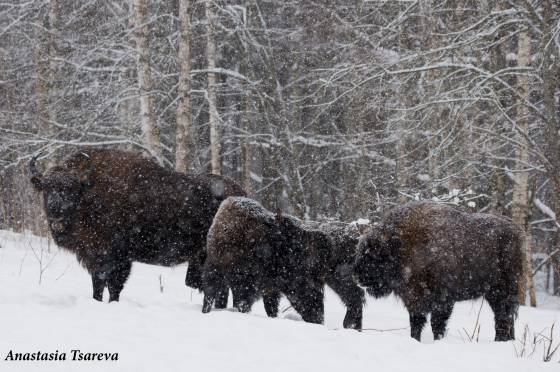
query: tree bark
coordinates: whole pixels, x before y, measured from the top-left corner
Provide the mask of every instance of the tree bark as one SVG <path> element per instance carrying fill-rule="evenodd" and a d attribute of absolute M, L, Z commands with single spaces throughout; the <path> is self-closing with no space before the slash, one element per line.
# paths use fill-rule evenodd
<path fill-rule="evenodd" d="M 215 27 L 215 14 L 213 0 L 205 0 L 205 6 L 207 21 L 207 67 L 209 71 L 207 77 L 207 96 L 209 111 L 210 140 L 211 162 L 211 169 L 213 174 L 221 174 L 221 145 L 219 129 L 219 115 L 217 109 L 217 95 L 216 91 L 217 77 L 214 71 L 216 67 L 216 50 Z"/>
<path fill-rule="evenodd" d="M 146 0 L 134 0 L 133 2 L 135 25 L 135 36 L 137 52 L 137 65 L 138 87 L 140 95 L 140 114 L 141 130 L 145 144 L 148 149 L 155 158 L 161 163 L 162 161 L 162 153 L 159 129 L 156 121 L 154 100 L 152 95 L 153 85 L 150 63 L 148 10 Z"/>
<path fill-rule="evenodd" d="M 56 123 L 57 119 L 54 104 L 55 97 L 54 96 L 56 80 L 56 66 L 54 62 L 56 55 L 56 37 L 58 29 L 59 7 L 59 0 L 51 0 L 49 6 L 49 11 L 43 15 L 43 25 L 46 31 L 40 33 L 35 54 L 37 70 L 37 78 L 35 86 L 36 100 L 39 128 L 39 133 L 45 137 L 52 137 L 55 133 Z"/>
<path fill-rule="evenodd" d="M 175 169 L 180 172 L 186 172 L 188 165 L 188 155 L 189 133 L 192 123 L 192 117 L 191 98 L 190 94 L 191 86 L 190 74 L 191 70 L 191 61 L 190 40 L 191 36 L 190 25 L 191 0 L 179 0 L 179 17 L 180 21 L 179 40 L 179 49 L 178 53 L 180 68 L 178 87 L 178 92 L 179 100 L 176 115 L 177 126 L 176 139 L 176 148 Z"/>
<path fill-rule="evenodd" d="M 59 29 L 60 7 L 59 0 L 50 0 L 49 23 L 48 46 L 49 61 L 48 64 L 48 87 L 49 103 L 47 108 L 48 118 L 51 124 L 50 126 L 52 131 L 56 128 L 57 118 L 56 110 L 55 106 L 56 96 L 55 97 L 57 78 L 57 70 L 55 60 L 57 54 L 56 40 L 57 42 Z"/>
<path fill-rule="evenodd" d="M 245 132 L 245 134 L 242 139 L 242 183 L 245 190 L 249 195 L 253 191 L 251 175 L 253 152 L 251 147 L 249 133 L 251 133 L 251 120 L 249 116 L 251 111 L 251 100 L 249 94 L 247 93 L 244 99 L 245 101 L 245 117 L 242 119 Z"/>
<path fill-rule="evenodd" d="M 557 10 L 551 0 L 543 0 L 542 4 L 543 10 L 543 26 L 542 39 L 540 44 L 542 60 L 542 79 L 544 83 L 544 92 L 543 96 L 545 123 L 545 142 L 546 140 L 545 152 L 548 162 L 546 166 L 548 176 L 554 186 L 556 192 L 552 193 L 553 202 L 555 206 L 556 220 L 560 220 L 560 122 L 558 119 L 558 110 L 556 102 L 556 95 L 560 82 L 560 68 L 558 60 L 560 54 L 558 49 L 554 40 L 554 30 L 556 26 L 555 14 Z M 557 254 L 553 262 L 555 278 L 555 294 L 560 293 L 560 260 Z M 560 228 L 558 228 L 556 234 L 556 247 L 560 249 Z"/>
<path fill-rule="evenodd" d="M 517 128 L 520 133 L 517 137 L 519 143 L 515 148 L 517 173 L 514 174 L 516 182 L 514 183 L 512 201 L 512 217 L 515 223 L 524 229 L 526 236 L 529 237 L 528 229 L 529 229 L 528 219 L 529 213 L 528 196 L 528 171 L 525 171 L 529 160 L 528 151 L 529 144 L 526 139 L 528 135 L 529 119 L 529 111 L 525 102 L 520 102 L 520 107 L 518 111 Z M 527 238 L 525 242 L 523 250 L 524 262 L 524 279 L 519 286 L 520 303 L 525 305 L 527 287 L 531 287 L 532 274 L 530 266 L 531 258 L 531 240 Z M 527 31 L 519 33 L 518 44 L 518 63 L 519 67 L 527 67 L 530 65 L 531 49 L 531 41 Z M 524 74 L 520 74 L 518 78 L 518 90 L 522 100 L 529 100 L 530 96 L 530 84 L 528 76 Z"/>

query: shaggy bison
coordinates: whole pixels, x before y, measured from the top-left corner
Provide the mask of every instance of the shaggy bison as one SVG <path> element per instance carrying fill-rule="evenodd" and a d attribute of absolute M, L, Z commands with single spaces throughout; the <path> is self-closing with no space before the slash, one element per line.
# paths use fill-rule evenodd
<path fill-rule="evenodd" d="M 472 299 L 482 296 L 488 301 L 495 315 L 495 341 L 514 340 L 514 321 L 518 307 L 518 283 L 522 274 L 522 245 L 524 238 L 522 231 L 510 219 L 486 214 L 470 214 L 462 212 L 452 207 L 432 202 L 413 202 L 395 208 L 386 215 L 379 227 L 374 227 L 360 239 L 354 271 L 354 279 L 374 297 L 385 296 L 393 292 L 402 299 L 409 313 L 412 338 L 420 340 L 427 314 L 431 313 L 432 331 L 436 340 L 442 338 L 446 330 L 446 325 L 456 301 Z"/>
<path fill-rule="evenodd" d="M 117 301 L 130 272 L 133 261 L 168 266 L 189 261 L 189 268 L 186 279 L 187 285 L 200 288 L 206 236 L 214 215 L 223 199 L 231 195 L 244 195 L 242 188 L 228 178 L 212 175 L 186 175 L 163 168 L 156 163 L 135 153 L 117 150 L 87 148 L 76 152 L 67 157 L 62 166 L 51 167 L 43 176 L 36 166 L 36 157 L 30 162 L 31 180 L 36 189 L 43 192 L 44 207 L 52 236 L 58 245 L 76 254 L 78 261 L 91 273 L 94 299 L 101 301 L 104 289 L 108 287 L 111 301 Z M 227 299 L 227 290 L 222 289 L 221 306 Z"/>
<path fill-rule="evenodd" d="M 328 284 L 341 298 L 348 308 L 344 323 L 344 327 L 360 329 L 364 292 L 352 282 L 351 267 L 354 260 L 354 252 L 359 234 L 346 224 L 304 224 L 297 218 L 290 216 L 274 215 L 255 201 L 240 197 L 230 197 L 224 201 L 217 212 L 207 237 L 207 258 L 204 265 L 203 278 L 204 301 L 203 312 L 209 312 L 220 288 L 231 287 L 233 294 L 234 305 L 240 312 L 248 312 L 259 297 L 263 297 L 266 313 L 272 317 L 277 316 L 280 297 L 283 293 L 306 322 L 322 323 L 324 314 L 323 295 L 324 283 Z"/>

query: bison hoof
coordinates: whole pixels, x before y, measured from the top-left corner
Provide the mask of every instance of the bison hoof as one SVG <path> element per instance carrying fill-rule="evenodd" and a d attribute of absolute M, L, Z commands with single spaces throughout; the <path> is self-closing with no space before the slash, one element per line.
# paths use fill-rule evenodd
<path fill-rule="evenodd" d="M 515 340 L 513 339 L 515 338 L 509 335 L 496 335 L 495 340 L 497 342 L 502 342 Z"/>
<path fill-rule="evenodd" d="M 235 306 L 238 311 L 242 313 L 246 313 L 250 312 L 251 308 L 251 307 L 248 303 L 244 301 L 240 301 Z"/>
<path fill-rule="evenodd" d="M 356 323 L 352 322 L 345 322 L 343 325 L 344 328 L 347 329 L 353 329 L 361 331 L 362 327 L 361 328 L 361 324 Z"/>
<path fill-rule="evenodd" d="M 209 313 L 212 309 L 212 302 L 210 301 L 205 300 L 203 304 L 202 311 L 203 314 Z"/>

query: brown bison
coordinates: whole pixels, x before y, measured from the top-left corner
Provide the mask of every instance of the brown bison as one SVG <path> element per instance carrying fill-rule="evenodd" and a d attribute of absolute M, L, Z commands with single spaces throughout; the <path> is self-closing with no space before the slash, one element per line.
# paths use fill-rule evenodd
<path fill-rule="evenodd" d="M 130 272 L 133 261 L 166 266 L 189 262 L 186 284 L 199 289 L 201 285 L 201 267 L 204 260 L 204 249 L 207 233 L 213 217 L 221 202 L 230 195 L 244 195 L 242 188 L 228 178 L 214 175 L 186 175 L 161 167 L 155 162 L 135 153 L 117 150 L 89 148 L 70 154 L 61 166 L 51 167 L 44 176 L 37 170 L 35 157 L 30 161 L 31 181 L 36 189 L 43 192 L 44 207 L 52 236 L 58 245 L 76 254 L 78 261 L 91 273 L 94 299 L 101 301 L 104 289 L 108 287 L 111 301 L 117 301 Z M 227 289 L 221 289 L 220 303 L 215 306 L 225 307 L 227 300 Z"/>
<path fill-rule="evenodd" d="M 484 296 L 495 314 L 495 341 L 514 340 L 514 322 L 518 307 L 518 283 L 522 275 L 522 247 L 524 236 L 521 230 L 509 219 L 488 214 L 466 213 L 449 206 L 430 202 L 413 202 L 395 208 L 386 215 L 379 226 L 373 228 L 360 239 L 354 270 L 354 279 L 373 296 L 379 297 L 394 293 L 402 299 L 409 313 L 412 338 L 419 340 L 426 321 L 427 313 L 431 313 L 432 332 L 436 340 L 443 337 L 455 302 Z"/>
<path fill-rule="evenodd" d="M 345 224 L 305 224 L 295 217 L 272 214 L 257 202 L 244 197 L 230 197 L 223 202 L 215 217 L 207 237 L 207 257 L 204 264 L 203 277 L 204 303 L 202 312 L 209 312 L 220 288 L 228 287 L 232 288 L 234 305 L 240 312 L 248 312 L 259 297 L 263 297 L 266 313 L 272 317 L 277 316 L 280 297 L 283 293 L 306 322 L 322 323 L 324 315 L 323 288 L 326 283 L 339 295 L 348 308 L 344 323 L 344 327 L 361 329 L 364 292 L 353 283 L 351 276 L 358 233 Z"/>

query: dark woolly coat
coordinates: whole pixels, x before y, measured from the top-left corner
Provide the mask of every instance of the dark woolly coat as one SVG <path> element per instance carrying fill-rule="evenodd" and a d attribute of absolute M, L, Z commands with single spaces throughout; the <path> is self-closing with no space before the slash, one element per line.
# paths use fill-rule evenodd
<path fill-rule="evenodd" d="M 496 319 L 496 340 L 513 339 L 513 324 L 518 305 L 518 284 L 522 274 L 522 248 L 524 237 L 522 230 L 508 218 L 486 214 L 466 213 L 450 206 L 433 202 L 413 202 L 394 208 L 384 217 L 380 226 L 373 228 L 361 238 L 354 273 L 359 283 L 368 287 L 368 292 L 376 296 L 382 296 L 393 292 L 402 299 L 410 314 L 412 336 L 418 339 L 428 313 L 432 313 L 432 329 L 436 339 L 442 337 L 445 331 L 445 325 L 455 302 L 485 296 L 494 311 Z"/>
<path fill-rule="evenodd" d="M 228 178 L 212 175 L 185 175 L 160 166 L 154 161 L 132 152 L 106 149 L 91 148 L 78 151 L 67 157 L 62 166 L 52 168 L 43 176 L 35 170 L 32 180 L 35 186 L 43 191 L 46 211 L 53 238 L 59 246 L 75 253 L 81 264 L 92 274 L 94 283 L 104 281 L 111 289 L 111 280 L 115 282 L 115 292 L 124 284 L 132 261 L 169 266 L 189 261 L 196 270 L 191 274 L 191 285 L 200 286 L 200 267 L 203 261 L 206 236 L 214 215 L 222 201 L 229 195 L 245 195 L 241 187 Z M 114 293 L 111 298 L 118 299 L 118 294 Z"/>
<path fill-rule="evenodd" d="M 230 197 L 223 202 L 215 217 L 207 238 L 207 255 L 203 277 L 205 300 L 203 311 L 210 311 L 216 288 L 227 286 L 232 288 L 235 306 L 241 311 L 249 311 L 252 305 L 260 296 L 264 297 L 265 308 L 269 316 L 277 316 L 279 296 L 283 293 L 305 321 L 319 323 L 323 322 L 323 289 L 325 282 L 338 293 L 349 308 L 345 323 L 346 327 L 361 328 L 361 314 L 364 293 L 351 281 L 351 270 L 358 234 L 345 224 L 305 224 L 295 217 L 274 215 L 254 200 L 240 197 Z"/>

